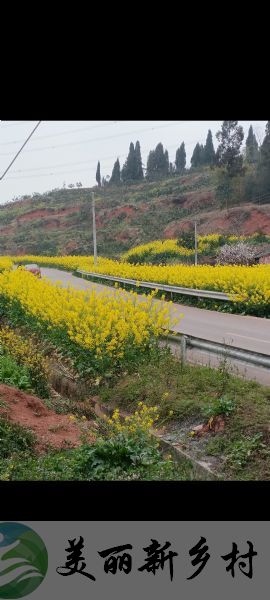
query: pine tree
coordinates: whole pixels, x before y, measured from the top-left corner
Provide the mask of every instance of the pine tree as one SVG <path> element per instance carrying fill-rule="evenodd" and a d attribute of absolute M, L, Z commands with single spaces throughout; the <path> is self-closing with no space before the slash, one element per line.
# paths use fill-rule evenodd
<path fill-rule="evenodd" d="M 220 143 L 217 150 L 217 159 L 219 166 L 225 166 L 229 176 L 232 177 L 242 172 L 243 158 L 240 152 L 241 145 L 244 138 L 243 128 L 238 125 L 238 121 L 223 121 L 222 128 L 216 135 L 217 138 Z"/>
<path fill-rule="evenodd" d="M 142 162 L 140 145 L 139 141 L 137 141 L 135 146 L 135 150 L 136 168 L 136 180 L 140 180 L 143 179 L 144 175 L 143 173 Z"/>
<path fill-rule="evenodd" d="M 259 159 L 259 155 L 258 144 L 256 137 L 253 131 L 252 124 L 249 128 L 249 130 L 246 142 L 246 162 L 250 164 L 252 164 L 257 163 Z"/>
<path fill-rule="evenodd" d="M 194 149 L 191 159 L 191 166 L 194 168 L 196 168 L 202 165 L 203 163 L 203 146 L 198 143 L 197 143 Z"/>
<path fill-rule="evenodd" d="M 97 169 L 96 174 L 96 180 L 98 184 L 98 187 L 102 186 L 101 185 L 101 179 L 100 166 L 100 162 L 98 161 Z"/>
<path fill-rule="evenodd" d="M 216 160 L 216 155 L 213 143 L 212 133 L 211 130 L 208 130 L 208 133 L 205 146 L 204 149 L 204 164 L 207 165 L 212 166 L 215 164 Z"/>
<path fill-rule="evenodd" d="M 111 177 L 109 183 L 115 185 L 119 185 L 121 180 L 120 173 L 120 163 L 118 157 L 114 164 Z"/>
<path fill-rule="evenodd" d="M 178 173 L 183 173 L 185 169 L 186 163 L 186 156 L 185 145 L 183 141 L 182 143 L 176 152 L 175 165 L 177 174 Z"/>
<path fill-rule="evenodd" d="M 131 182 L 135 180 L 136 180 L 137 172 L 137 163 L 134 145 L 131 141 L 129 149 L 129 153 L 125 163 L 123 166 L 121 175 L 122 177 L 122 181 L 125 182 Z"/>

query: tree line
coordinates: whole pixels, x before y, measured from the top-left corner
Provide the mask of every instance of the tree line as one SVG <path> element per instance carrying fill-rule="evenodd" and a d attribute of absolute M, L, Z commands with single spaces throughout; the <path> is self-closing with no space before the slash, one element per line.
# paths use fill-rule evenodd
<path fill-rule="evenodd" d="M 270 193 L 270 121 L 267 122 L 264 140 L 260 147 L 251 125 L 249 129 L 246 141 L 245 147 L 241 149 L 244 138 L 244 131 L 237 121 L 223 121 L 221 129 L 215 134 L 219 144 L 215 152 L 212 133 L 209 129 L 205 144 L 196 143 L 191 158 L 191 169 L 197 169 L 204 166 L 221 168 L 221 180 L 225 181 L 240 175 L 245 175 L 246 171 L 251 164 L 254 168 L 252 186 L 249 182 L 250 187 L 254 186 L 254 176 L 256 181 L 264 182 L 261 188 L 268 187 Z M 118 185 L 125 183 L 139 182 L 145 179 L 150 180 L 160 179 L 176 175 L 183 175 L 186 171 L 186 151 L 184 142 L 177 148 L 174 163 L 170 162 L 168 151 L 164 148 L 162 143 L 157 144 L 156 149 L 150 150 L 147 160 L 147 164 L 144 168 L 142 161 L 140 144 L 138 140 L 135 145 L 131 141 L 127 158 L 121 169 L 119 159 L 115 161 L 110 178 L 101 178 L 100 162 L 97 164 L 96 179 L 98 186 L 105 185 Z"/>

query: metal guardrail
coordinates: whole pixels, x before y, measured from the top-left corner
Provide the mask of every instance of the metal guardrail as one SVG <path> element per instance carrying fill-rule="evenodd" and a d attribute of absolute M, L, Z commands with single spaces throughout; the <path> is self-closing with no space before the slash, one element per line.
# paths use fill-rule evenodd
<path fill-rule="evenodd" d="M 171 333 L 163 337 L 180 345 L 181 345 L 183 363 L 184 361 L 185 363 L 187 347 L 195 348 L 208 351 L 214 354 L 226 356 L 226 357 L 240 360 L 244 362 L 253 364 L 260 367 L 269 368 L 270 370 L 270 355 L 268 355 L 241 348 L 234 347 L 229 345 L 207 340 L 184 334 L 175 334 Z"/>
<path fill-rule="evenodd" d="M 132 279 L 128 279 L 105 275 L 97 273 L 89 272 L 81 270 L 77 270 L 76 273 L 87 276 L 100 279 L 132 285 L 136 287 L 141 287 L 153 289 L 157 289 L 163 291 L 181 295 L 187 295 L 220 300 L 228 301 L 232 301 L 227 294 L 221 292 L 209 290 L 204 290 L 174 286 L 152 282 L 142 281 L 137 281 Z"/>

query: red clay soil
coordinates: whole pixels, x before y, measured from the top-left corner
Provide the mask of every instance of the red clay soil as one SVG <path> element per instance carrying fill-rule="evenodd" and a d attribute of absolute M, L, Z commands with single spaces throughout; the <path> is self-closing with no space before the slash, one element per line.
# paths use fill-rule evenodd
<path fill-rule="evenodd" d="M 53 218 L 61 216 L 65 216 L 74 213 L 79 212 L 81 208 L 81 206 L 73 206 L 75 207 L 63 208 L 59 209 L 61 210 L 51 211 L 44 209 L 34 210 L 18 217 L 18 221 L 22 222 L 26 221 L 26 222 L 34 220 L 38 218 L 45 217 L 51 217 Z"/>
<path fill-rule="evenodd" d="M 0 383 L 0 414 L 12 422 L 31 430 L 35 435 L 37 439 L 36 450 L 41 452 L 47 449 L 49 445 L 57 449 L 70 447 L 78 447 L 81 443 L 81 431 L 77 425 L 69 419 L 69 415 L 57 414 L 46 407 L 41 399 L 17 389 Z"/>
<path fill-rule="evenodd" d="M 199 235 L 206 235 L 212 233 L 217 233 L 241 235 L 251 235 L 259 231 L 265 234 L 270 234 L 270 205 L 261 206 L 258 208 L 251 204 L 247 204 L 239 207 L 230 208 L 228 211 L 224 209 L 217 211 L 202 212 L 198 217 L 199 221 Z M 168 224 L 164 231 L 164 238 L 175 238 L 183 231 L 189 230 L 193 225 L 193 218 L 183 218 Z"/>
<path fill-rule="evenodd" d="M 11 233 L 14 233 L 15 229 L 15 227 L 13 223 L 12 225 L 4 226 L 5 227 L 0 227 L 0 230 L 1 234 L 8 235 Z"/>

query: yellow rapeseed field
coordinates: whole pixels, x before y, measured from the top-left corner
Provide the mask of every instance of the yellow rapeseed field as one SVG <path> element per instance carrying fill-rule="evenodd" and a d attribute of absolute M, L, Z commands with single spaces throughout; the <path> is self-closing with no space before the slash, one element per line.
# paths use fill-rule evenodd
<path fill-rule="evenodd" d="M 13 261 L 9 257 L 1 256 L 0 259 L 0 272 L 4 271 L 6 269 L 11 269 L 13 265 Z"/>
<path fill-rule="evenodd" d="M 176 239 L 166 239 L 164 240 L 158 240 L 132 248 L 122 256 L 122 260 L 125 261 L 131 258 L 137 258 L 138 264 L 145 256 L 155 256 L 163 253 L 167 253 L 177 257 L 194 255 L 194 249 L 189 249 L 178 244 Z M 220 246 L 220 241 L 225 237 L 220 234 L 209 234 L 205 236 L 198 236 L 198 254 L 202 253 L 211 248 Z M 238 236 L 232 235 L 227 237 L 226 242 L 246 241 L 251 240 L 253 236 Z"/>
<path fill-rule="evenodd" d="M 154 303 L 152 297 L 145 297 L 138 302 L 136 294 L 121 293 L 116 290 L 113 295 L 102 293 L 78 291 L 72 288 L 65 289 L 56 285 L 45 279 L 38 279 L 20 267 L 16 270 L 0 273 L 0 295 L 10 301 L 18 301 L 27 315 L 33 316 L 42 322 L 47 324 L 48 328 L 57 328 L 64 329 L 72 341 L 93 352 L 97 358 L 106 355 L 116 357 L 123 356 L 126 345 L 134 345 L 142 348 L 147 344 L 152 336 L 157 336 L 170 326 L 169 308 L 167 304 Z"/>
<path fill-rule="evenodd" d="M 168 239 L 166 240 L 159 240 L 155 241 L 145 244 L 137 246 L 131 249 L 122 256 L 122 258 L 124 261 L 132 257 L 137 257 L 139 263 L 141 258 L 145 254 L 149 254 L 154 255 L 166 252 L 181 256 L 189 256 L 194 254 L 194 251 L 186 248 L 182 246 L 177 245 L 177 239 Z"/>
<path fill-rule="evenodd" d="M 198 266 L 182 265 L 148 265 L 130 264 L 126 262 L 103 258 L 98 258 L 98 265 L 94 265 L 93 257 L 81 256 L 52 257 L 40 256 L 22 256 L 13 259 L 17 261 L 34 262 L 66 269 L 72 271 L 78 269 L 125 278 L 129 278 L 138 282 L 147 281 L 190 288 L 216 290 L 227 293 L 234 303 L 244 303 L 247 309 L 252 309 L 252 314 L 266 314 L 270 308 L 270 265 L 240 266 L 218 266 L 202 265 Z"/>

